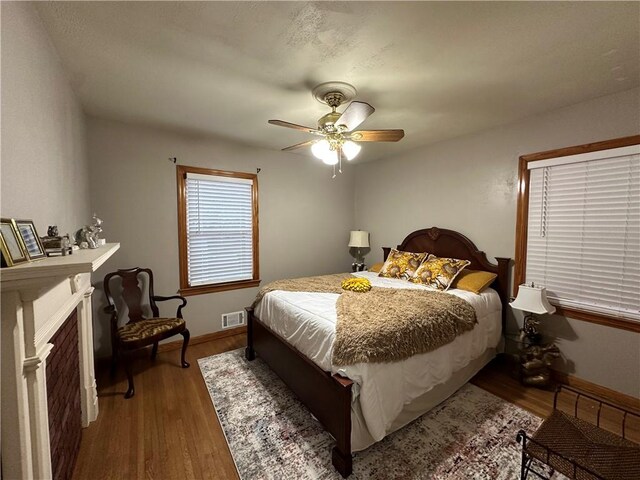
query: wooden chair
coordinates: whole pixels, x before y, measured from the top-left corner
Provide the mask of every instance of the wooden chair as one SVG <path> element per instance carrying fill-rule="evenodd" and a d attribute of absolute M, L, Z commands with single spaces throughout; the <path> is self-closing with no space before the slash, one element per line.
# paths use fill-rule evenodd
<path fill-rule="evenodd" d="M 180 333 L 184 338 L 181 353 L 181 368 L 187 368 L 191 365 L 184 359 L 190 338 L 190 334 L 182 317 L 182 309 L 187 303 L 185 298 L 177 295 L 166 297 L 154 295 L 153 284 L 153 274 L 149 268 L 136 268 L 120 270 L 107 274 L 104 279 L 104 289 L 109 305 L 103 310 L 111 316 L 112 364 L 112 373 L 114 373 L 119 357 L 124 357 L 126 374 L 128 379 L 128 389 L 125 395 L 126 400 L 130 398 L 135 394 L 131 364 L 133 351 L 152 345 L 151 359 L 155 360 L 157 353 L 159 341 Z M 119 317 L 115 302 L 111 293 L 110 282 L 113 277 L 120 277 L 122 282 L 122 297 L 128 308 L 129 321 L 123 326 L 118 326 Z M 163 318 L 159 316 L 159 310 L 155 302 L 164 301 L 173 299 L 183 301 L 178 307 L 175 318 Z M 140 274 L 147 274 L 148 280 L 149 305 L 153 318 L 145 318 L 143 312 L 143 295 L 139 280 Z"/>

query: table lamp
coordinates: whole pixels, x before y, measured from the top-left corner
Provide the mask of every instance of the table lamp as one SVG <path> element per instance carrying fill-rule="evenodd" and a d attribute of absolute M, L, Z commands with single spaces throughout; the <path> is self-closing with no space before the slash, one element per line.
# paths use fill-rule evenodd
<path fill-rule="evenodd" d="M 350 238 L 348 246 L 351 248 L 356 248 L 357 250 L 356 256 L 352 265 L 353 271 L 363 271 L 365 267 L 363 257 L 361 254 L 361 248 L 369 248 L 369 232 L 363 231 L 357 230 L 359 231 L 350 231 Z"/>
<path fill-rule="evenodd" d="M 522 334 L 527 337 L 532 344 L 539 344 L 541 335 L 538 330 L 539 321 L 535 319 L 535 314 L 551 314 L 556 311 L 555 307 L 549 303 L 546 294 L 546 289 L 543 287 L 535 286 L 533 282 L 529 285 L 523 284 L 519 286 L 517 297 L 510 305 L 513 308 L 525 312 Z"/>

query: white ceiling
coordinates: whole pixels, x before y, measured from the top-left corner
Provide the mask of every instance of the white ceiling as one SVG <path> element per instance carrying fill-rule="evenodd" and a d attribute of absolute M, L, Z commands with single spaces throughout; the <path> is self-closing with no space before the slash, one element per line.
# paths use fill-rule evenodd
<path fill-rule="evenodd" d="M 429 143 L 504 124 L 517 119 L 640 85 L 640 2 L 471 2 L 467 3 L 387 2 L 47 2 L 36 5 L 88 114 L 227 137 L 253 145 L 277 149 L 308 139 L 306 134 L 268 125 L 266 120 L 274 118 L 310 126 L 328 109 L 312 98 L 309 90 L 318 83 L 333 80 L 347 81 L 358 88 L 357 99 L 371 103 L 377 110 L 361 127 L 370 129 L 403 128 L 407 136 L 398 144 L 365 144 L 359 158 L 364 161 L 398 153 Z"/>

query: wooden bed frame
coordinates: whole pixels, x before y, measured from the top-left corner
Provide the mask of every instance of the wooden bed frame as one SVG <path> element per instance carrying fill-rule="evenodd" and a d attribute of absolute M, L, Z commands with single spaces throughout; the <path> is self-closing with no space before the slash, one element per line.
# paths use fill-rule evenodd
<path fill-rule="evenodd" d="M 271 330 L 254 315 L 252 308 L 247 308 L 247 346 L 245 352 L 247 360 L 255 360 L 256 352 L 289 387 L 307 407 L 336 441 L 332 454 L 332 464 L 345 479 L 352 471 L 351 430 L 351 392 L 353 382 L 347 378 L 322 370 L 280 336 Z M 397 248 L 402 251 L 415 252 L 428 252 L 440 257 L 447 257 L 470 260 L 469 269 L 487 271 L 497 273 L 497 278 L 491 286 L 498 292 L 502 303 L 502 323 L 504 332 L 509 293 L 509 258 L 496 258 L 497 264 L 489 262 L 485 253 L 481 251 L 465 236 L 455 231 L 433 227 L 416 231 L 408 235 Z M 384 246 L 384 259 L 386 259 L 391 249 Z"/>

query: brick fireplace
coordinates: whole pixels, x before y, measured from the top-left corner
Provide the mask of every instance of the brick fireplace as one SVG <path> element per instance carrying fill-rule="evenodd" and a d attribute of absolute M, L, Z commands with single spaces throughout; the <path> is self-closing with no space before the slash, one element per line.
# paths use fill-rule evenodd
<path fill-rule="evenodd" d="M 97 419 L 98 401 L 95 381 L 93 351 L 93 328 L 91 296 L 94 289 L 91 284 L 91 274 L 119 249 L 119 244 L 108 244 L 97 249 L 79 251 L 67 256 L 47 258 L 3 269 L 0 279 L 2 297 L 0 322 L 2 395 L 1 400 L 1 462 L 3 479 L 70 479 L 76 458 L 82 429 Z"/>
<path fill-rule="evenodd" d="M 65 480 L 71 478 L 80 444 L 81 434 L 81 405 L 77 311 L 75 309 L 50 341 L 53 347 L 47 361 L 46 373 L 47 393 L 47 400 L 49 416 L 49 431 L 53 480 Z"/>

